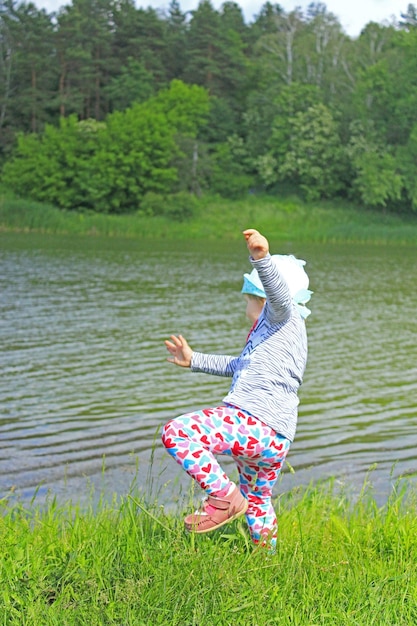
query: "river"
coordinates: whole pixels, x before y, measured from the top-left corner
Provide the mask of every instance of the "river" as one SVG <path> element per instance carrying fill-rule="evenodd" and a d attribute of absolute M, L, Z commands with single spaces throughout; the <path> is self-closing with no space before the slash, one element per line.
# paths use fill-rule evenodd
<path fill-rule="evenodd" d="M 159 438 L 160 428 L 168 419 L 193 408 L 216 405 L 226 393 L 230 380 L 198 374 L 168 364 L 163 340 L 173 333 L 182 333 L 196 350 L 238 355 L 249 329 L 240 292 L 243 271 L 250 271 L 245 242 L 170 242 L 4 233 L 0 235 L 0 498 L 10 494 L 24 501 L 54 496 L 61 500 L 81 501 L 102 494 L 106 497 L 121 496 L 136 488 L 170 503 L 186 492 L 190 481 L 165 452 Z M 306 260 L 312 290 L 311 315 L 307 321 L 309 340 L 309 361 L 301 390 L 298 432 L 288 458 L 290 465 L 283 474 L 276 492 L 330 477 L 357 492 L 367 479 L 381 499 L 403 478 L 417 482 L 417 288 L 417 253 L 412 247 L 285 243 L 271 244 L 272 252 L 293 253 Z"/>

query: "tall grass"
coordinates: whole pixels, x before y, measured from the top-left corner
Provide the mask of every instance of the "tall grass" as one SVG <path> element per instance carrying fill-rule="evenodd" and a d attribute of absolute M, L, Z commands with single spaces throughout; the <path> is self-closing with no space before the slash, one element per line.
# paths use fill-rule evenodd
<path fill-rule="evenodd" d="M 182 527 L 182 510 L 173 515 L 135 495 L 81 510 L 70 503 L 60 508 L 55 500 L 43 507 L 12 505 L 3 499 L 0 521 L 1 560 L 0 565 L 0 624 L 14 626 L 78 625 L 242 626 L 312 625 L 341 626 L 409 626 L 417 623 L 417 494 L 407 491 L 395 492 L 381 509 L 367 490 L 354 504 L 330 483 L 294 490 L 278 500 L 280 531 L 277 552 L 273 555 L 250 545 L 244 522 L 237 521 L 212 534 L 199 536 L 185 534 Z"/>
<path fill-rule="evenodd" d="M 416 245 L 417 241 L 417 216 L 406 217 L 356 208 L 350 205 L 337 205 L 329 203 L 306 204 L 296 197 L 279 199 L 268 196 L 250 196 L 238 201 L 228 201 L 214 197 L 205 197 L 200 200 L 194 217 L 184 222 L 175 221 L 166 217 L 146 217 L 138 213 L 120 216 L 59 210 L 47 205 L 10 197 L 0 193 L 0 230 L 7 231 L 113 236 L 139 238 L 198 239 L 238 238 L 240 231 L 250 225 L 268 233 L 270 238 L 277 240 L 332 242 L 344 241 L 385 243 L 390 242 Z"/>

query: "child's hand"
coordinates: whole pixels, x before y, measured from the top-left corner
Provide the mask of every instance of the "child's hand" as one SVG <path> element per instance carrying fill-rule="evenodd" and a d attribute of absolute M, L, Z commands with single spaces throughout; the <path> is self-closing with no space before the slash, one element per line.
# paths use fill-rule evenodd
<path fill-rule="evenodd" d="M 165 340 L 165 344 L 172 357 L 167 359 L 170 362 L 182 367 L 190 367 L 193 351 L 189 346 L 185 338 L 180 335 L 176 336 L 171 334 L 171 341 Z"/>
<path fill-rule="evenodd" d="M 242 232 L 247 242 L 247 246 L 251 256 L 254 260 L 258 260 L 264 258 L 268 254 L 269 250 L 269 245 L 268 240 L 255 229 L 248 229 Z"/>

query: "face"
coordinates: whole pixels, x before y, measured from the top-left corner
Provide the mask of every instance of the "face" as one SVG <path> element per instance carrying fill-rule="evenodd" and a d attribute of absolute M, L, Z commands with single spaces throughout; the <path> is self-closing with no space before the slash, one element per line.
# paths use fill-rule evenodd
<path fill-rule="evenodd" d="M 264 300 L 251 297 L 245 294 L 246 306 L 246 314 L 247 318 L 252 322 L 250 323 L 255 323 L 259 317 L 262 311 L 264 304 Z"/>

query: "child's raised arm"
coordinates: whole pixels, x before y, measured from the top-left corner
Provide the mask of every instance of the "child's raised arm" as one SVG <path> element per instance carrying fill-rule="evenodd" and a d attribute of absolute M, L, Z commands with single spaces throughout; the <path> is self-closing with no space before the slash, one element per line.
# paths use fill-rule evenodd
<path fill-rule="evenodd" d="M 246 229 L 243 233 L 246 240 L 248 249 L 250 253 L 252 261 L 259 262 L 255 264 L 257 271 L 265 292 L 267 303 L 265 309 L 265 314 L 271 323 L 279 323 L 284 321 L 291 315 L 292 301 L 288 285 L 276 267 L 270 263 L 265 268 L 263 259 L 269 255 L 269 244 L 267 239 L 258 231 L 254 229 Z"/>

